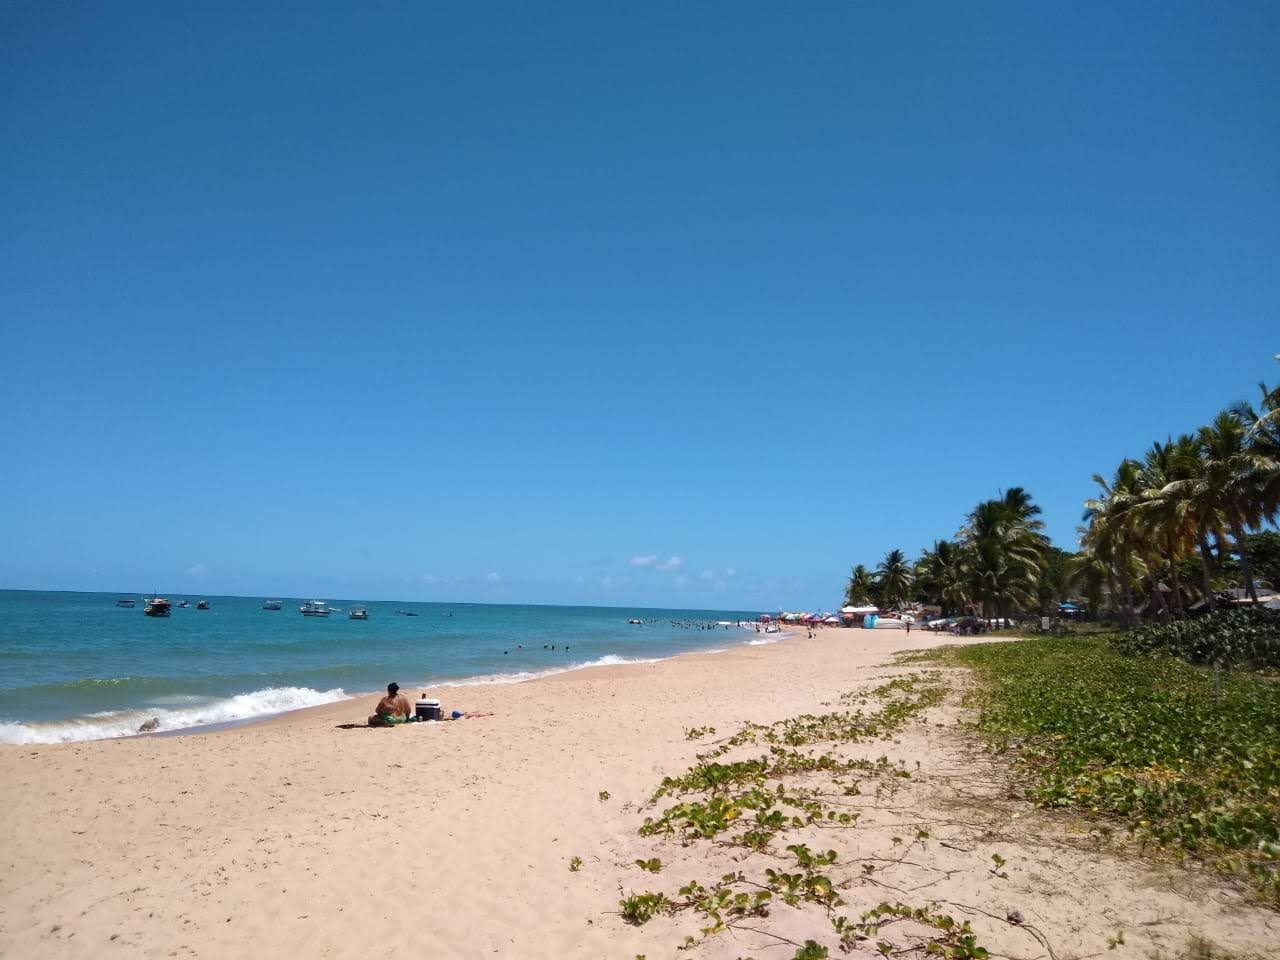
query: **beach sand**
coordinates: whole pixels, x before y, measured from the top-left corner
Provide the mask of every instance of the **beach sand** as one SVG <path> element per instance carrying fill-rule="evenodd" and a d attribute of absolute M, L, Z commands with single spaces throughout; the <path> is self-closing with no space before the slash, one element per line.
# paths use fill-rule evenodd
<path fill-rule="evenodd" d="M 439 688 L 445 708 L 494 712 L 493 717 L 382 730 L 338 728 L 371 713 L 374 696 L 310 709 L 249 726 L 209 734 L 0 748 L 0 957 L 350 957 L 413 952 L 435 957 L 791 957 L 796 950 L 776 937 L 836 944 L 821 910 L 778 907 L 762 926 L 772 935 L 733 930 L 678 955 L 675 948 L 700 925 L 690 913 L 630 927 L 616 913 L 622 893 L 717 879 L 726 869 L 762 869 L 773 861 L 705 843 L 690 846 L 636 835 L 654 788 L 744 721 L 768 722 L 821 708 L 845 694 L 917 668 L 885 666 L 896 651 L 948 640 L 920 633 L 830 629 L 780 642 L 645 664 L 593 668 L 518 684 Z M 1204 872 L 1143 862 L 1100 845 L 1087 828 L 1005 800 L 1003 774 L 964 732 L 958 695 L 885 741 L 866 745 L 867 757 L 885 755 L 918 773 L 891 797 L 862 796 L 859 827 L 813 840 L 839 849 L 842 861 L 875 856 L 903 861 L 874 873 L 880 885 L 851 878 L 842 892 L 851 916 L 885 900 L 938 898 L 972 907 L 969 917 L 987 945 L 1023 959 L 1050 955 L 1028 932 L 1000 920 L 1014 907 L 1051 942 L 1056 956 L 1147 957 L 1155 947 L 1174 952 L 1191 932 L 1264 954 L 1280 942 L 1276 913 L 1257 908 Z M 669 865 L 657 877 L 638 870 L 633 860 L 657 856 Z M 719 733 L 693 742 L 684 731 L 708 724 Z M 1007 880 L 993 874 L 991 853 L 1005 857 Z"/>

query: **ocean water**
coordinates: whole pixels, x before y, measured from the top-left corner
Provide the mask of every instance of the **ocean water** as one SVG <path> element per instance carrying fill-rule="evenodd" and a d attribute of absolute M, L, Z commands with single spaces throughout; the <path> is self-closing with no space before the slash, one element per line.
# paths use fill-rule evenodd
<path fill-rule="evenodd" d="M 682 652 L 714 650 L 765 639 L 750 628 L 699 627 L 717 622 L 755 619 L 756 612 L 736 611 L 389 602 L 367 602 L 368 621 L 349 621 L 345 611 L 360 601 L 328 600 L 341 611 L 321 619 L 299 614 L 300 599 L 283 598 L 282 611 L 263 611 L 263 598 L 168 596 L 175 606 L 169 619 L 145 617 L 141 595 L 134 609 L 115 607 L 119 594 L 0 591 L 0 743 L 48 743 L 129 735 L 154 716 L 164 731 L 245 719 L 343 699 L 397 681 L 409 692 L 415 686 L 513 682 L 591 665 L 659 660 Z M 208 599 L 210 610 L 195 610 L 197 599 Z M 627 624 L 630 617 L 648 621 L 642 626 Z M 180 599 L 190 599 L 190 608 L 177 608 Z"/>

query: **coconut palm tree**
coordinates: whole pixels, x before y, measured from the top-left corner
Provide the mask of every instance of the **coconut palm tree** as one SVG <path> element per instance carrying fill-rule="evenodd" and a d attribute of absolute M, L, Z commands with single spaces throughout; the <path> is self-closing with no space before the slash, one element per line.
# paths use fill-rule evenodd
<path fill-rule="evenodd" d="M 865 565 L 859 564 L 852 568 L 846 591 L 846 602 L 850 605 L 863 605 L 875 602 L 877 587 L 875 575 Z"/>
<path fill-rule="evenodd" d="M 916 585 L 927 602 L 939 604 L 944 613 L 963 612 L 969 601 L 965 554 L 962 548 L 948 540 L 935 541 L 932 549 L 925 550 L 916 565 Z"/>
<path fill-rule="evenodd" d="M 972 596 L 983 604 L 985 616 L 993 612 L 1003 619 L 1013 608 L 1030 609 L 1036 605 L 1038 583 L 1049 541 L 1042 532 L 1043 523 L 1039 518 L 1041 510 L 1022 487 L 1013 487 L 996 499 L 980 502 L 970 514 L 959 536 L 967 554 Z"/>
<path fill-rule="evenodd" d="M 1258 526 L 1263 518 L 1263 495 L 1265 483 L 1265 465 L 1250 447 L 1248 429 L 1243 421 L 1231 411 L 1224 411 L 1197 432 L 1203 454 L 1201 477 L 1195 483 L 1193 496 L 1199 496 L 1216 510 L 1231 533 L 1235 551 L 1239 557 L 1247 594 L 1256 605 L 1258 600 L 1245 539 L 1245 529 Z"/>
<path fill-rule="evenodd" d="M 1280 386 L 1271 389 L 1260 383 L 1261 403 L 1258 411 L 1245 402 L 1233 408 L 1233 412 L 1246 426 L 1246 442 L 1253 457 L 1255 467 L 1259 475 L 1259 493 L 1261 513 L 1269 521 L 1274 523 L 1280 510 Z"/>
<path fill-rule="evenodd" d="M 913 571 L 904 554 L 900 549 L 893 549 L 888 552 L 877 568 L 876 580 L 880 596 L 885 603 L 897 606 L 905 604 L 910 598 L 913 579 Z"/>
<path fill-rule="evenodd" d="M 1166 572 L 1173 585 L 1173 605 L 1179 615 L 1183 614 L 1183 590 L 1179 569 L 1182 559 L 1189 555 L 1195 544 L 1197 527 L 1189 502 L 1170 491 L 1169 485 L 1187 475 L 1187 461 L 1178 453 L 1179 449 L 1171 439 L 1163 443 L 1155 442 L 1144 456 L 1139 473 L 1139 501 L 1134 506 L 1137 523 L 1146 530 L 1142 539 L 1148 549 L 1146 559 L 1153 579 L 1152 588 L 1163 604 L 1159 580 Z M 1187 437 L 1191 444 L 1190 449 L 1195 449 L 1194 439 Z"/>
<path fill-rule="evenodd" d="M 1143 503 L 1143 488 L 1141 478 L 1141 464 L 1134 460 L 1125 458 L 1118 467 L 1110 482 L 1096 473 L 1093 478 L 1102 495 L 1086 501 L 1083 519 L 1087 527 L 1081 545 L 1108 568 L 1113 584 L 1117 587 L 1121 600 L 1120 610 L 1122 622 L 1126 627 L 1132 625 L 1134 615 L 1132 589 L 1135 577 L 1146 571 L 1139 562 L 1143 551 L 1138 548 L 1143 530 L 1137 507 Z"/>
<path fill-rule="evenodd" d="M 1189 434 L 1181 434 L 1167 450 L 1169 480 L 1157 496 L 1179 502 L 1183 506 L 1198 553 L 1204 599 L 1210 610 L 1216 609 L 1216 596 L 1211 581 L 1218 564 L 1209 543 L 1210 536 L 1221 542 L 1225 536 L 1215 499 L 1199 482 L 1204 473 L 1204 458 L 1199 439 Z"/>

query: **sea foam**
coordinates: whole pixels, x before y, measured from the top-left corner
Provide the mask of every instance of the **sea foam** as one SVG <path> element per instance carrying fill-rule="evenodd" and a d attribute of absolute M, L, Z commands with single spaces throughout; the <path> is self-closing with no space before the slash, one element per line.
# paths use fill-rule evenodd
<path fill-rule="evenodd" d="M 43 723 L 0 723 L 0 744 L 46 744 L 122 737 L 136 734 L 140 725 L 153 718 L 159 719 L 158 733 L 206 725 L 255 718 L 348 699 L 346 692 L 339 688 L 323 691 L 302 687 L 273 687 L 181 708 L 159 707 L 100 713 L 76 719 Z"/>

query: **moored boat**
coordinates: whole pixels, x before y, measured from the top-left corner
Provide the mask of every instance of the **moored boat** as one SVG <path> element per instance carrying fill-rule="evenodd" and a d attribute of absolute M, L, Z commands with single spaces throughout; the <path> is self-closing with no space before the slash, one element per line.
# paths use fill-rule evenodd
<path fill-rule="evenodd" d="M 118 607 L 131 608 L 135 606 L 136 601 L 132 599 L 123 598 L 117 600 L 115 604 Z"/>
<path fill-rule="evenodd" d="M 348 618 L 352 620 L 369 620 L 367 609 L 362 605 L 352 606 L 348 614 Z"/>
<path fill-rule="evenodd" d="M 156 617 L 166 617 L 170 616 L 171 610 L 171 605 L 169 600 L 161 597 L 154 597 L 146 601 L 144 608 L 144 612 L 147 616 Z"/>
<path fill-rule="evenodd" d="M 189 601 L 184 599 L 180 601 L 177 605 L 180 608 L 188 608 L 190 605 Z"/>
<path fill-rule="evenodd" d="M 282 601 L 278 600 L 268 600 L 263 603 L 262 608 L 263 610 L 272 611 L 278 611 L 282 609 Z"/>
<path fill-rule="evenodd" d="M 206 600 L 202 600 L 197 602 L 196 607 L 197 610 L 206 610 L 210 609 L 210 603 Z"/>
<path fill-rule="evenodd" d="M 329 608 L 326 601 L 320 600 L 312 600 L 303 603 L 299 609 L 304 616 L 315 617 L 327 617 L 331 612 L 331 608 Z"/>

